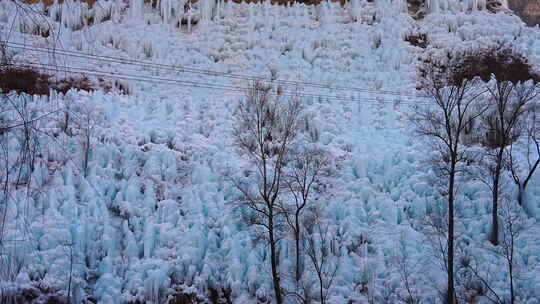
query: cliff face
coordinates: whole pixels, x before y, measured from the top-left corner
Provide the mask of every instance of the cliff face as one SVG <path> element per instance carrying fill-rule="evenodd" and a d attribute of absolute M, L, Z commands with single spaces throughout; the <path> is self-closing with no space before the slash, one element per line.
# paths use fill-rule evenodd
<path fill-rule="evenodd" d="M 511 9 L 519 16 L 523 19 L 523 21 L 530 25 L 536 25 L 540 24 L 540 0 L 508 0 L 508 4 L 510 9 Z"/>

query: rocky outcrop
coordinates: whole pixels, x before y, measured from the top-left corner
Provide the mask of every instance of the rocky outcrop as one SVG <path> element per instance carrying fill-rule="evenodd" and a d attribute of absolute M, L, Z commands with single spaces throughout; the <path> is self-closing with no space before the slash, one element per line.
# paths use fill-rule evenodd
<path fill-rule="evenodd" d="M 536 25 L 540 24 L 540 0 L 508 0 L 509 8 L 513 10 L 517 15 L 521 17 L 524 22 L 530 25 Z"/>

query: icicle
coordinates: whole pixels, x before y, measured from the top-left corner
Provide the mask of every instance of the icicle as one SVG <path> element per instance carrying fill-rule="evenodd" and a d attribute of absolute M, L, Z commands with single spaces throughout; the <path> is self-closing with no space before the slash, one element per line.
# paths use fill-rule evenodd
<path fill-rule="evenodd" d="M 189 3 L 189 9 L 187 13 L 188 16 L 187 19 L 188 33 L 191 33 L 191 29 L 192 15 L 192 10 L 191 3 Z"/>
<path fill-rule="evenodd" d="M 112 16 L 113 11 L 113 7 L 111 3 L 109 2 L 105 2 L 100 5 L 95 5 L 92 10 L 93 10 L 95 22 L 96 24 L 100 23 L 106 19 L 107 18 L 111 18 Z"/>
<path fill-rule="evenodd" d="M 199 12 L 200 16 L 199 19 L 199 23 L 201 23 L 201 25 L 207 21 L 206 18 L 206 0 L 200 0 L 198 1 L 199 7 Z"/>
<path fill-rule="evenodd" d="M 123 225 L 124 235 L 126 239 L 126 254 L 129 260 L 140 257 L 139 256 L 139 250 L 134 236 L 132 232 L 129 228 L 128 222 L 124 219 Z"/>
<path fill-rule="evenodd" d="M 477 8 L 480 10 L 486 10 L 487 4 L 486 0 L 477 0 Z"/>
<path fill-rule="evenodd" d="M 441 3 L 441 11 L 448 11 L 450 8 L 450 2 L 448 2 L 452 0 L 439 0 Z"/>
<path fill-rule="evenodd" d="M 429 0 L 428 3 L 428 9 L 430 13 L 439 13 L 440 11 L 440 5 L 439 0 Z"/>
<path fill-rule="evenodd" d="M 155 239 L 155 232 L 154 225 L 151 219 L 147 219 L 144 229 L 144 238 L 143 242 L 144 250 L 144 257 L 149 259 L 152 255 L 154 247 Z"/>
<path fill-rule="evenodd" d="M 252 26 L 254 18 L 254 14 L 253 7 L 251 4 L 248 4 L 247 7 L 247 23 L 249 27 L 249 29 L 250 29 L 254 28 Z"/>
<path fill-rule="evenodd" d="M 218 0 L 217 4 L 216 13 L 217 18 L 219 21 L 222 17 L 222 12 L 221 14 L 222 6 L 222 1 L 220 0 Z"/>
<path fill-rule="evenodd" d="M 334 14 L 333 3 L 329 1 L 326 1 L 327 13 L 327 23 L 328 23 L 332 24 L 334 20 Z"/>
<path fill-rule="evenodd" d="M 211 16 L 211 12 L 212 8 L 211 8 L 209 0 L 200 0 L 199 3 L 200 7 L 201 19 L 201 24 L 207 24 L 209 21 Z"/>
<path fill-rule="evenodd" d="M 471 2 L 473 1 L 469 0 L 464 0 L 462 3 L 461 8 L 462 6 L 462 11 L 467 12 L 465 11 L 470 11 L 472 6 Z"/>
<path fill-rule="evenodd" d="M 61 3 L 60 6 L 61 13 L 60 14 L 60 24 L 65 27 L 67 27 L 67 21 L 69 13 L 69 9 L 66 0 L 66 2 Z"/>
<path fill-rule="evenodd" d="M 162 17 L 163 23 L 168 24 L 169 24 L 171 18 L 172 12 L 172 5 L 170 0 L 161 0 L 160 3 L 160 10 Z"/>
<path fill-rule="evenodd" d="M 402 0 L 399 2 L 400 12 L 403 13 L 408 13 L 408 4 L 407 0 Z"/>
<path fill-rule="evenodd" d="M 359 20 L 360 18 L 360 13 L 359 15 L 360 9 L 360 5 L 359 0 L 351 0 L 349 3 L 349 11 L 351 16 L 355 22 Z"/>
<path fill-rule="evenodd" d="M 322 3 L 320 3 L 315 5 L 315 12 L 316 20 L 320 22 L 318 23 L 322 23 L 323 16 Z"/>
<path fill-rule="evenodd" d="M 226 4 L 226 17 L 229 18 L 232 14 L 232 1 L 227 1 Z"/>
<path fill-rule="evenodd" d="M 263 21 L 266 26 L 268 23 L 268 16 L 269 18 L 268 10 L 268 6 L 267 2 L 263 2 L 262 5 L 263 17 L 264 21 Z"/>
<path fill-rule="evenodd" d="M 131 3 L 130 12 L 130 16 L 133 22 L 134 21 L 138 21 L 142 19 L 144 15 L 143 11 L 144 5 L 144 1 L 142 0 L 133 0 Z"/>

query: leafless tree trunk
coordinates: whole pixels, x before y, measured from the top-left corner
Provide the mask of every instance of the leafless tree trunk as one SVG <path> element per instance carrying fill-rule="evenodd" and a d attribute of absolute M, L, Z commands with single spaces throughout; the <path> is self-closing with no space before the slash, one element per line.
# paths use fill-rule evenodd
<path fill-rule="evenodd" d="M 1 93 L 0 98 L 4 106 L 14 114 L 7 118 L 5 122 L 1 122 L 0 139 L 0 147 L 4 163 L 2 167 L 3 175 L 0 179 L 2 186 L 2 215 L 0 227 L 0 246 L 2 243 L 4 235 L 7 217 L 7 211 L 9 207 L 9 198 L 12 190 L 22 186 L 29 188 L 31 183 L 31 174 L 34 170 L 39 146 L 39 142 L 37 134 L 36 120 L 32 118 L 33 112 L 28 102 L 31 97 L 21 95 L 16 98 L 12 98 L 7 94 Z M 16 137 L 16 145 L 11 144 Z"/>
<path fill-rule="evenodd" d="M 524 206 L 524 199 L 526 188 L 540 163 L 540 141 L 539 137 L 540 133 L 540 122 L 538 118 L 538 106 L 534 105 L 525 112 L 520 128 L 527 140 L 523 143 L 525 146 L 525 157 L 527 161 L 526 168 L 522 168 L 521 162 L 517 161 L 516 156 L 519 152 L 515 146 L 520 142 L 511 142 L 508 151 L 508 166 L 513 180 L 518 189 L 517 201 L 520 206 Z"/>
<path fill-rule="evenodd" d="M 325 224 L 321 221 L 320 216 L 315 216 L 311 233 L 307 237 L 307 244 L 306 253 L 310 260 L 317 278 L 319 289 L 319 302 L 323 304 L 327 303 L 329 294 L 339 267 L 339 256 L 340 258 L 343 243 L 341 239 L 336 235 L 329 231 L 329 226 Z"/>
<path fill-rule="evenodd" d="M 500 195 L 500 184 L 501 174 L 504 169 L 506 150 L 519 136 L 520 129 L 518 127 L 526 108 L 527 104 L 532 101 L 537 94 L 532 86 L 528 87 L 524 84 L 520 83 L 515 84 L 507 80 L 495 81 L 493 85 L 486 85 L 490 93 L 492 104 L 492 110 L 489 114 L 484 116 L 483 120 L 487 128 L 486 145 L 490 150 L 489 154 L 494 163 L 489 169 L 491 177 L 492 205 L 492 224 L 490 236 L 490 242 L 497 246 L 499 242 L 499 229 L 498 210 Z"/>
<path fill-rule="evenodd" d="M 484 295 L 491 303 L 498 304 L 504 304 L 504 301 L 500 297 L 496 290 L 491 287 L 489 276 L 484 276 L 479 268 L 479 264 L 475 258 L 471 258 L 471 261 L 466 265 L 465 265 L 467 269 L 471 272 L 474 277 L 479 280 L 482 287 L 486 290 Z"/>
<path fill-rule="evenodd" d="M 516 243 L 520 236 L 528 227 L 525 216 L 515 204 L 512 204 L 508 201 L 505 201 L 498 213 L 502 219 L 501 242 L 499 246 L 494 246 L 487 249 L 505 260 L 508 274 L 508 288 L 510 292 L 510 304 L 516 303 L 516 296 L 515 281 L 520 278 L 519 274 L 516 270 Z M 509 303 L 501 298 L 496 289 L 492 287 L 487 278 L 479 271 L 477 262 L 475 265 L 470 264 L 466 267 L 473 273 L 475 277 L 479 279 L 492 296 L 490 297 L 486 295 L 491 302 L 498 304 Z"/>
<path fill-rule="evenodd" d="M 434 100 L 432 104 L 424 106 L 418 106 L 412 118 L 412 122 L 418 134 L 427 137 L 434 151 L 438 153 L 433 163 L 438 171 L 446 178 L 448 183 L 447 188 L 448 233 L 447 250 L 447 303 L 455 304 L 454 275 L 454 204 L 456 187 L 456 175 L 460 172 L 459 165 L 466 161 L 465 154 L 465 148 L 461 145 L 460 141 L 468 126 L 483 113 L 484 109 L 478 106 L 478 97 L 484 92 L 478 91 L 478 80 L 457 77 L 452 69 L 449 76 L 441 72 L 427 63 L 421 73 L 420 85 L 423 91 Z"/>
<path fill-rule="evenodd" d="M 312 149 L 294 153 L 288 165 L 289 169 L 285 181 L 287 187 L 293 198 L 293 204 L 284 204 L 283 208 L 287 223 L 294 235 L 295 247 L 295 281 L 299 283 L 302 273 L 301 244 L 302 232 L 302 221 L 304 210 L 309 207 L 314 207 L 312 193 L 322 191 L 320 184 L 324 169 L 329 169 L 330 159 L 329 155 L 320 150 Z"/>
<path fill-rule="evenodd" d="M 245 100 L 239 103 L 234 134 L 234 138 L 240 153 L 249 160 L 252 170 L 245 179 L 239 178 L 232 178 L 232 182 L 242 195 L 239 205 L 245 207 L 249 213 L 248 219 L 251 224 L 263 227 L 270 251 L 270 263 L 274 290 L 277 304 L 283 304 L 283 299 L 279 267 L 278 244 L 280 238 L 278 234 L 282 212 L 279 207 L 282 192 L 285 188 L 284 179 L 284 166 L 292 147 L 292 143 L 296 136 L 298 120 L 302 109 L 299 98 L 292 98 L 284 102 L 276 98 L 272 98 L 270 90 L 261 83 L 255 83 L 249 91 Z"/>
<path fill-rule="evenodd" d="M 490 162 L 486 162 L 490 178 L 488 184 L 492 193 L 492 224 L 489 239 L 494 246 L 499 244 L 499 227 L 498 210 L 501 193 L 501 173 L 506 169 L 505 165 L 508 147 L 519 138 L 521 130 L 520 125 L 523 119 L 524 114 L 529 106 L 539 93 L 540 74 L 534 70 L 527 58 L 509 47 L 503 46 L 481 50 L 475 53 L 464 55 L 462 61 L 467 63 L 467 69 L 463 71 L 468 79 L 478 75 L 486 82 L 484 86 L 489 94 L 489 109 L 480 117 L 486 132 L 485 137 L 481 143 L 487 148 Z"/>
<path fill-rule="evenodd" d="M 82 171 L 85 178 L 88 176 L 88 167 L 90 159 L 90 154 L 92 150 L 92 145 L 91 140 L 92 136 L 96 129 L 96 127 L 103 119 L 97 105 L 88 105 L 84 104 L 72 110 L 71 116 L 74 117 L 74 126 L 78 129 L 80 138 L 80 142 L 82 150 Z"/>
<path fill-rule="evenodd" d="M 411 260 L 407 250 L 406 242 L 404 233 L 401 233 L 398 245 L 392 257 L 394 263 L 397 268 L 400 278 L 407 295 L 405 296 L 398 294 L 400 301 L 407 304 L 416 304 L 420 303 L 420 299 L 415 290 L 414 284 L 415 284 L 414 280 L 412 279 L 411 266 L 413 263 Z"/>
<path fill-rule="evenodd" d="M 65 242 L 67 243 L 63 244 L 64 248 L 63 248 L 66 253 L 68 256 L 70 261 L 69 272 L 68 281 L 67 294 L 67 298 L 68 304 L 70 304 L 72 299 L 71 292 L 72 279 L 73 275 L 74 257 L 73 246 L 76 245 L 72 242 Z"/>
<path fill-rule="evenodd" d="M 505 259 L 507 266 L 509 283 L 511 304 L 516 303 L 515 278 L 516 280 L 516 265 L 515 261 L 516 251 L 516 242 L 523 231 L 527 229 L 526 221 L 522 213 L 514 207 L 514 205 L 507 202 L 502 209 L 501 215 L 503 220 L 503 230 L 501 248 L 497 253 Z"/>

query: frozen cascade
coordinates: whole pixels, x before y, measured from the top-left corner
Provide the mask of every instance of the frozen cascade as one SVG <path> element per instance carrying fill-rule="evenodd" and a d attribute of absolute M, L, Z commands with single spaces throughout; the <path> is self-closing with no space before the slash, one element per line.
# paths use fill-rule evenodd
<path fill-rule="evenodd" d="M 162 19 L 165 24 L 170 24 L 172 19 L 173 13 L 173 1 L 171 0 L 160 0 L 159 2 L 159 6 L 161 13 Z M 175 4 L 179 1 L 174 1 Z"/>
<path fill-rule="evenodd" d="M 427 0 L 426 5 L 429 13 L 437 13 L 448 12 L 454 10 L 463 11 L 467 11 L 486 10 L 487 0 L 467 0 L 463 1 L 457 0 Z M 502 7 L 508 7 L 506 0 L 501 0 Z"/>
<path fill-rule="evenodd" d="M 212 18 L 212 14 L 214 7 L 215 4 L 215 0 L 200 0 L 199 3 L 199 7 L 201 15 L 201 21 L 203 25 L 208 24 Z"/>
<path fill-rule="evenodd" d="M 103 79 L 103 86 L 111 85 L 111 91 L 77 91 L 30 100 L 32 105 L 43 106 L 43 112 L 67 105 L 71 114 L 66 132 L 64 112 L 36 124 L 46 132 L 39 160 L 30 176 L 34 187 L 27 194 L 22 184 L 11 196 L 5 238 L 28 237 L 20 252 L 28 263 L 13 284 L 25 285 L 44 282 L 65 295 L 70 244 L 74 250 L 73 301 L 93 299 L 100 303 L 160 303 L 180 290 L 203 296 L 211 288 L 230 288 L 233 303 L 256 303 L 256 295 L 272 297 L 268 252 L 262 243 L 254 241 L 260 231 L 247 225 L 235 204 L 239 195 L 225 173 L 245 174 L 246 160 L 235 152 L 232 136 L 236 105 L 244 92 L 217 91 L 171 84 L 128 81 L 122 84 L 135 90 L 121 95 L 113 88 L 118 85 Z M 316 7 L 296 3 L 290 8 L 278 7 L 267 2 L 247 5 L 232 2 L 216 2 L 214 21 L 212 1 L 203 0 L 185 15 L 182 1 L 162 0 L 156 10 L 147 2 L 102 1 L 90 8 L 74 0 L 50 5 L 47 22 L 63 30 L 60 38 L 66 49 L 89 49 L 91 53 L 120 58 L 141 58 L 144 43 L 158 52 L 147 61 L 249 75 L 267 76 L 269 68 L 281 79 L 414 93 L 414 63 L 426 50 L 407 44 L 405 36 L 424 32 L 432 45 L 443 48 L 461 48 L 506 40 L 530 55 L 534 63 L 540 62 L 538 29 L 527 28 L 507 14 L 461 13 L 485 5 L 485 1 L 471 0 L 460 6 L 454 1 L 430 1 L 428 9 L 445 15 L 429 14 L 421 20 L 412 20 L 399 1 L 379 0 L 372 2 L 352 0 L 344 11 L 335 3 L 324 2 Z M 444 196 L 433 179 L 437 176 L 427 165 L 430 151 L 413 135 L 406 122 L 408 106 L 414 99 L 363 93 L 351 97 L 346 93 L 320 88 L 312 92 L 344 97 L 338 101 L 321 97 L 306 98 L 306 135 L 320 147 L 338 155 L 339 180 L 328 197 L 316 197 L 325 203 L 320 214 L 334 236 L 338 230 L 344 246 L 329 302 L 336 303 L 365 300 L 357 285 L 370 277 L 375 291 L 402 292 L 397 268 L 384 266 L 392 261 L 399 234 L 403 233 L 416 286 L 426 303 L 436 303 L 437 293 L 430 284 L 445 285 L 432 257 L 427 253 L 429 243 L 418 229 L 419 223 L 429 213 L 444 214 Z M 470 180 L 459 192 L 460 229 L 467 242 L 475 246 L 483 242 L 489 217 L 489 194 L 484 185 Z M 522 266 L 529 280 L 519 286 L 529 298 L 521 302 L 527 304 L 537 303 L 533 290 L 540 282 L 533 266 L 539 263 L 537 234 L 527 232 L 518 244 Z M 95 124 L 88 177 L 81 175 L 81 129 L 74 117 L 83 116 L 81 103 L 97 109 L 106 117 Z M 185 73 L 104 62 L 76 60 L 58 55 L 60 61 L 114 73 L 125 72 L 134 75 L 184 78 Z M 18 30 L 37 31 L 30 21 L 21 18 L 13 28 L 12 39 L 38 47 L 50 46 L 51 39 Z M 524 205 L 531 218 L 539 217 L 540 180 L 534 179 L 524 195 Z M 190 81 L 236 86 L 244 85 L 240 80 L 194 72 Z M 282 272 L 289 273 L 294 246 L 286 235 L 279 246 Z M 486 268 L 498 269 L 505 262 L 479 248 L 464 247 L 486 261 Z M 14 52 L 15 61 L 52 63 L 54 59 L 29 52 Z M 12 1 L 0 1 L 0 24 L 4 29 L 15 17 L 7 9 Z M 493 275 L 492 284 L 504 294 L 507 290 L 503 275 Z M 190 18 L 189 33 L 175 25 L 182 18 Z M 78 30 L 82 19 L 92 17 L 95 21 Z M 204 31 L 190 25 L 193 20 L 204 22 Z M 18 141 L 13 137 L 11 157 L 15 158 Z M 370 272 L 364 271 L 366 264 L 374 266 Z M 66 3 L 72 5 L 72 12 L 66 12 Z M 5 163 L 0 160 L 0 169 L 5 170 Z M 285 281 L 287 289 L 295 285 Z M 135 16 L 148 22 L 134 21 Z"/>

